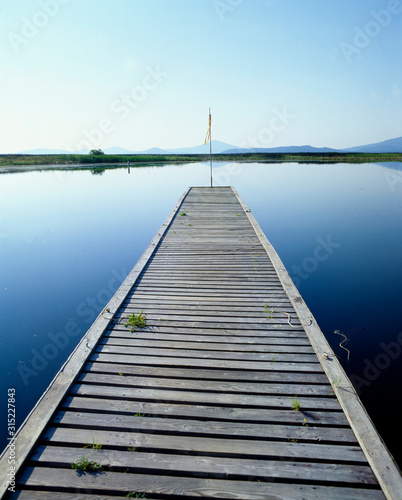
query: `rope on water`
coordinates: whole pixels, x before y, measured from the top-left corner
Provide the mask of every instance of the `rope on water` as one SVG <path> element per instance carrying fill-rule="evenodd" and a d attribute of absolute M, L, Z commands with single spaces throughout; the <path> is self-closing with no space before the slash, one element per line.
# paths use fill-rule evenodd
<path fill-rule="evenodd" d="M 341 332 L 338 330 L 334 330 L 334 333 L 343 337 L 344 339 L 340 342 L 339 346 L 343 349 L 347 351 L 347 363 L 349 360 L 350 354 L 350 350 L 343 346 L 343 344 L 349 340 L 346 335 Z"/>

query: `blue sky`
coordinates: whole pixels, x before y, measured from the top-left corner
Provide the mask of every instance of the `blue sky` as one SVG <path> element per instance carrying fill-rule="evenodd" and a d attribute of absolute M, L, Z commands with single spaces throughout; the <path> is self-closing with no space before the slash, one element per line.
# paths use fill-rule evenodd
<path fill-rule="evenodd" d="M 332 2 L 317 0 L 0 0 L 0 153 L 12 153 L 35 148 L 51 148 L 73 150 L 118 146 L 134 150 L 143 150 L 151 147 L 174 148 L 202 144 L 207 129 L 208 107 L 212 109 L 212 137 L 242 147 L 269 147 L 306 144 L 339 148 L 365 144 L 402 136 L 402 0 L 337 0 Z"/>

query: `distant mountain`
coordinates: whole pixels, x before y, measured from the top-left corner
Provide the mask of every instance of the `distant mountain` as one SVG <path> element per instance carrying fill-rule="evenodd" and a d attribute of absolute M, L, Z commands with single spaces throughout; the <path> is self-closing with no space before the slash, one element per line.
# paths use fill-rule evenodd
<path fill-rule="evenodd" d="M 402 153 L 402 137 L 397 138 L 380 142 L 356 147 L 344 149 L 318 148 L 307 145 L 303 146 L 291 146 L 271 148 L 249 148 L 251 149 L 239 148 L 229 149 L 223 152 L 226 154 L 255 153 L 338 153 L 336 152 L 349 153 L 361 152 L 364 153 Z"/>
<path fill-rule="evenodd" d="M 402 137 L 400 137 L 380 142 L 346 149 L 334 149 L 325 147 L 319 148 L 308 145 L 298 146 L 289 146 L 269 148 L 239 148 L 221 141 L 215 140 L 212 141 L 212 152 L 216 154 L 267 153 L 334 153 L 338 152 L 349 153 L 355 152 L 376 153 L 402 153 Z M 107 148 L 103 151 L 107 154 L 174 154 L 178 155 L 183 154 L 209 154 L 209 144 L 205 145 L 203 144 L 198 146 L 170 149 L 162 149 L 154 147 L 144 151 L 134 151 L 119 147 Z M 71 154 L 71 152 L 57 149 L 36 149 L 19 152 L 19 154 L 31 154 L 35 155 L 56 154 Z M 75 154 L 88 154 L 88 151 L 76 151 Z"/>
<path fill-rule="evenodd" d="M 151 148 L 148 149 L 140 153 L 143 154 L 169 154 L 168 151 L 155 147 Z M 134 151 L 134 154 L 139 154 L 138 152 L 136 153 Z"/>
<path fill-rule="evenodd" d="M 173 149 L 166 150 L 170 154 L 209 154 L 210 148 L 209 144 L 206 145 L 202 144 L 202 145 L 192 147 Z M 216 140 L 212 140 L 212 152 L 216 154 L 222 153 L 226 150 L 235 148 L 235 146 Z"/>
<path fill-rule="evenodd" d="M 114 154 L 112 155 L 119 154 L 132 154 L 132 152 L 131 151 L 124 148 L 118 147 L 109 147 L 111 148 L 106 148 L 104 151 L 105 154 Z M 89 151 L 84 151 L 86 152 L 81 151 L 76 153 L 83 154 L 88 154 Z"/>
<path fill-rule="evenodd" d="M 156 147 L 150 148 L 146 150 L 142 151 L 131 151 L 117 147 L 105 149 L 104 152 L 108 154 L 173 154 L 177 155 L 184 154 L 209 154 L 209 144 L 205 145 L 203 144 L 198 146 L 170 149 L 163 149 Z M 221 153 L 229 148 L 235 148 L 235 146 L 229 144 L 218 140 L 212 140 L 212 152 L 217 154 Z"/>
<path fill-rule="evenodd" d="M 380 142 L 361 146 L 345 149 L 341 151 L 345 152 L 356 152 L 379 153 L 402 153 L 402 137 L 396 138 Z"/>
<path fill-rule="evenodd" d="M 303 146 L 292 146 L 269 148 L 257 148 L 243 149 L 245 148 L 237 149 L 230 149 L 223 152 L 225 154 L 255 153 L 322 153 L 326 153 L 337 152 L 337 150 L 328 148 L 319 148 L 313 147 L 309 145 Z"/>

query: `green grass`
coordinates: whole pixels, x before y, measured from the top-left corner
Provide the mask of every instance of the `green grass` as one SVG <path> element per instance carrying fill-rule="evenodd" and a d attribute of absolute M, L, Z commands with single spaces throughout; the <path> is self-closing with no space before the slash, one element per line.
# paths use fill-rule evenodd
<path fill-rule="evenodd" d="M 291 397 L 292 409 L 296 411 L 300 411 L 301 405 L 302 404 L 298 401 L 297 396 L 293 399 Z"/>
<path fill-rule="evenodd" d="M 102 448 L 102 444 L 95 443 L 95 441 L 93 437 L 93 441 L 92 445 L 90 444 L 85 445 L 84 448 L 88 448 L 91 447 L 93 449 L 100 449 Z"/>
<path fill-rule="evenodd" d="M 132 168 L 150 163 L 158 164 L 169 163 L 186 163 L 208 161 L 210 157 L 202 154 L 176 155 L 172 154 L 168 155 L 112 155 L 106 154 L 100 155 L 86 154 L 36 155 L 19 154 L 15 155 L 0 155 L 0 166 L 23 165 L 27 166 L 48 165 L 58 165 L 57 169 L 67 165 L 115 164 L 125 164 L 129 161 Z M 397 162 L 402 161 L 402 153 L 338 153 L 255 153 L 233 154 L 213 154 L 213 161 L 238 162 L 288 162 L 345 163 L 386 162 L 390 161 Z"/>
<path fill-rule="evenodd" d="M 75 470 L 90 472 L 97 472 L 101 470 L 102 470 L 102 465 L 99 463 L 95 461 L 89 461 L 87 457 L 83 456 L 75 462 L 71 462 L 71 468 Z"/>
<path fill-rule="evenodd" d="M 128 316 L 127 317 L 127 322 L 123 324 L 125 325 L 123 326 L 130 327 L 131 332 L 135 331 L 138 328 L 144 328 L 147 324 L 146 317 L 143 313 L 143 309 L 136 314 L 133 313 Z"/>
<path fill-rule="evenodd" d="M 265 306 L 264 304 L 264 309 L 266 316 L 268 319 L 273 317 L 273 312 L 275 312 L 271 309 L 270 308 L 270 302 L 268 302 Z"/>
<path fill-rule="evenodd" d="M 341 384 L 341 377 L 339 377 L 338 383 L 336 387 L 335 382 L 333 379 L 331 386 L 332 384 L 333 389 L 330 394 L 331 395 L 335 395 L 335 387 L 339 388 Z"/>
<path fill-rule="evenodd" d="M 146 498 L 148 494 L 144 493 L 130 492 L 127 494 L 127 498 Z"/>

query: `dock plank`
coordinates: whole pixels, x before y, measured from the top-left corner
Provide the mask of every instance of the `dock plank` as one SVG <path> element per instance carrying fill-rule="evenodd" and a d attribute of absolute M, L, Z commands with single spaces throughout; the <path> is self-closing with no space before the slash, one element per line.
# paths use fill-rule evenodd
<path fill-rule="evenodd" d="M 248 500 L 301 500 L 307 498 L 313 500 L 332 499 L 357 500 L 363 498 L 370 500 L 383 499 L 382 493 L 376 490 L 342 487 L 278 483 L 260 483 L 256 481 L 221 480 L 217 479 L 189 478 L 177 476 L 140 474 L 131 474 L 106 471 L 96 474 L 88 474 L 78 475 L 70 469 L 63 469 L 40 467 L 26 467 L 19 479 L 19 485 L 34 487 L 61 488 L 65 491 L 80 492 L 85 496 L 87 492 L 94 492 L 111 491 L 126 494 L 132 491 L 149 494 L 165 495 L 165 499 L 171 496 L 180 496 L 241 499 Z"/>

